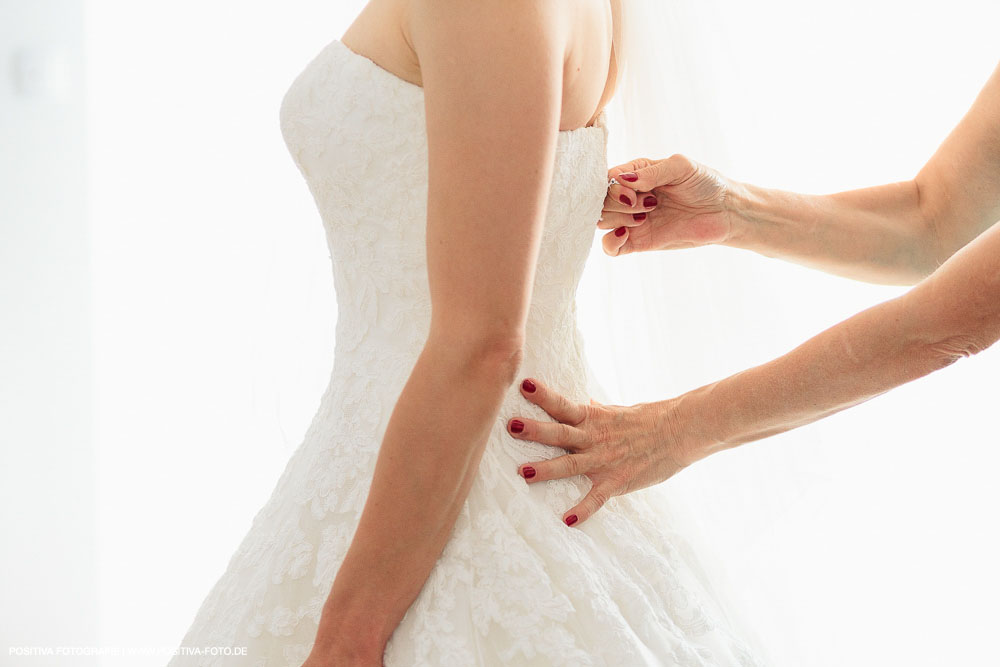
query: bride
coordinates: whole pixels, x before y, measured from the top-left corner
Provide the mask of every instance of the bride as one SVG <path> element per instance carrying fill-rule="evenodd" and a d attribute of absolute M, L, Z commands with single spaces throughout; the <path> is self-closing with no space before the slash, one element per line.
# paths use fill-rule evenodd
<path fill-rule="evenodd" d="M 584 476 L 530 486 L 516 473 L 522 461 L 554 458 L 559 450 L 512 438 L 506 428 L 515 414 L 545 415 L 524 402 L 513 378 L 529 374 L 576 401 L 601 392 L 588 377 L 573 299 L 607 191 L 605 108 L 622 70 L 619 0 L 371 0 L 342 38 L 327 45 L 294 80 L 282 103 L 280 129 L 321 213 L 332 256 L 338 311 L 334 369 L 312 424 L 222 575 L 202 604 L 171 665 L 339 666 L 496 665 L 755 665 L 755 658 L 727 628 L 678 535 L 669 531 L 642 492 L 609 500 L 603 512 L 582 523 L 569 511 L 591 488 Z M 236 656 L 197 648 L 237 647 Z"/>

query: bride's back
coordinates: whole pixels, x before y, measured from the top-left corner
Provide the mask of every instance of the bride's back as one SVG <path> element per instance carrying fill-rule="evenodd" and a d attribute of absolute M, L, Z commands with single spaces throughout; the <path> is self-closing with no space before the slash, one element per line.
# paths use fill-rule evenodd
<path fill-rule="evenodd" d="M 399 21 L 384 13 L 401 6 L 401 0 L 374 0 L 342 39 L 329 44 L 302 72 L 286 93 L 281 112 L 283 135 L 320 208 L 331 254 L 338 306 L 335 364 L 336 387 L 352 387 L 346 377 L 378 378 L 386 397 L 395 397 L 428 337 L 431 319 L 430 258 L 433 193 L 428 126 L 440 106 L 427 111 L 427 90 L 441 94 L 441 77 L 425 89 L 417 71 L 408 71 L 395 56 L 409 52 Z M 572 126 L 553 136 L 553 162 L 546 182 L 548 194 L 535 231 L 539 240 L 526 294 L 522 369 L 566 394 L 583 399 L 587 380 L 575 320 L 574 298 L 607 191 L 606 124 L 596 111 L 609 76 L 598 76 L 595 62 L 588 71 L 579 61 L 592 55 L 574 37 L 562 61 L 552 51 L 552 72 L 563 61 L 565 83 L 561 113 Z M 478 245 L 474 235 L 499 229 L 495 245 L 526 236 L 522 217 L 510 211 L 533 185 L 527 176 L 535 169 L 525 155 L 531 147 L 508 150 L 490 139 L 504 117 L 478 122 L 469 116 L 489 106 L 469 104 L 459 95 L 453 104 L 462 105 L 447 131 L 454 132 L 454 123 L 468 123 L 459 144 L 475 144 L 477 137 L 497 148 L 485 159 L 462 160 L 461 171 L 485 174 L 485 188 L 500 193 L 504 206 L 491 206 L 462 186 L 453 187 L 469 214 L 446 224 L 460 246 L 444 259 L 450 263 Z M 493 86 L 520 87 L 522 95 L 507 94 L 506 115 L 531 112 L 533 88 L 518 81 L 505 82 L 502 70 Z M 503 287 L 508 253 L 491 263 L 487 288 Z M 497 182 L 509 162 L 514 164 L 514 181 Z M 520 400 L 515 384 L 509 388 L 510 411 Z M 370 396 L 370 387 L 357 387 L 352 396 Z M 525 125 L 524 115 L 509 120 L 511 126 Z M 596 31 L 601 14 L 590 13 Z"/>
<path fill-rule="evenodd" d="M 750 664 L 699 603 L 698 582 L 681 560 L 673 537 L 654 521 L 656 511 L 637 494 L 614 499 L 572 533 L 560 517 L 593 489 L 584 475 L 527 485 L 515 472 L 521 463 L 555 458 L 564 450 L 512 437 L 507 429 L 516 415 L 546 421 L 543 410 L 524 401 L 516 376 L 534 378 L 577 404 L 602 394 L 588 375 L 582 337 L 576 326 L 575 294 L 607 192 L 606 125 L 602 114 L 588 127 L 606 91 L 610 30 L 602 0 L 408 0 L 375 0 L 344 38 L 325 47 L 294 80 L 281 103 L 282 134 L 317 203 L 331 253 L 338 309 L 334 367 L 317 413 L 269 499 L 184 638 L 185 646 L 243 646 L 245 654 L 274 665 L 299 665 L 314 648 L 328 648 L 325 631 L 343 620 L 354 654 L 383 655 L 382 665 L 563 665 Z M 342 606 L 347 598 L 359 600 L 358 613 Z M 405 66 L 415 49 L 422 68 Z M 424 6 L 422 17 L 405 11 Z"/>
<path fill-rule="evenodd" d="M 618 76 L 619 60 L 614 54 L 621 50 L 612 46 L 620 44 L 619 23 L 619 0 L 547 0 L 554 5 L 556 20 L 551 22 L 549 29 L 564 36 L 565 43 L 560 131 L 592 125 L 613 94 Z M 370 0 L 340 40 L 347 46 L 402 79 L 416 85 L 422 85 L 420 63 L 413 45 L 419 31 L 421 3 L 413 0 Z M 469 30 L 478 30 L 479 26 L 469 26 Z"/>

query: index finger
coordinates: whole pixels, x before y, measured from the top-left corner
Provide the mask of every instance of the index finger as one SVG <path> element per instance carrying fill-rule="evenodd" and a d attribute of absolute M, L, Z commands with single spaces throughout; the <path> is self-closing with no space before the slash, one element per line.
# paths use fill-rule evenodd
<path fill-rule="evenodd" d="M 609 168 L 608 173 L 608 179 L 614 178 L 619 182 L 626 183 L 630 181 L 620 178 L 621 174 L 632 174 L 651 165 L 653 161 L 646 158 L 638 158 L 626 163 Z"/>
<path fill-rule="evenodd" d="M 524 380 L 521 385 L 521 393 L 529 401 L 540 407 L 553 418 L 563 423 L 575 426 L 583 422 L 587 414 L 587 406 L 571 401 L 561 394 L 550 389 L 539 381 L 530 378 Z"/>

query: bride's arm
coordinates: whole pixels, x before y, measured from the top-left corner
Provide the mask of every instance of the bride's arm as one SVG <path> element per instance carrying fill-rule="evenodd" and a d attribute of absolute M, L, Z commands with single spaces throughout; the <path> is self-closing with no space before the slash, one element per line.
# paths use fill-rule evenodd
<path fill-rule="evenodd" d="M 420 62 L 425 96 L 429 167 L 427 219 L 427 255 L 432 308 L 430 334 L 390 418 L 375 468 L 374 477 L 358 527 L 323 612 L 315 651 L 335 652 L 345 643 L 380 660 L 384 646 L 424 583 L 450 535 L 478 467 L 488 434 L 519 366 L 525 326 L 558 135 L 565 36 L 554 2 L 531 0 L 415 0 L 410 34 Z"/>

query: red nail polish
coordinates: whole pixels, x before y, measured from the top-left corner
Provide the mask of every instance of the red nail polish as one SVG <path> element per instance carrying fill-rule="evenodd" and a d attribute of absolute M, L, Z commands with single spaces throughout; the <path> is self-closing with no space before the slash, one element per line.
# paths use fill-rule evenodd
<path fill-rule="evenodd" d="M 614 232 L 616 237 L 620 237 L 624 235 L 627 231 L 626 227 L 623 226 L 618 228 Z"/>
<path fill-rule="evenodd" d="M 523 390 L 529 393 L 534 393 L 536 390 L 536 385 L 529 379 L 525 379 L 522 383 Z"/>
<path fill-rule="evenodd" d="M 527 479 L 533 478 L 535 476 L 536 472 L 533 467 L 529 466 L 524 466 L 522 469 L 523 477 Z"/>
<path fill-rule="evenodd" d="M 639 213 L 637 213 L 633 214 L 633 219 L 638 222 L 642 222 L 646 220 L 647 216 L 647 213 L 643 212 Z"/>
<path fill-rule="evenodd" d="M 633 172 L 627 172 L 619 175 L 619 178 L 627 182 L 636 182 L 638 179 L 638 175 Z"/>
<path fill-rule="evenodd" d="M 632 206 L 632 203 L 628 196 L 624 194 L 622 194 L 619 198 L 622 203 L 628 206 Z"/>
<path fill-rule="evenodd" d="M 514 419 L 510 424 L 510 429 L 512 433 L 518 434 L 524 431 L 524 424 L 522 421 Z"/>
<path fill-rule="evenodd" d="M 577 515 L 573 514 L 565 518 L 565 522 L 568 526 L 572 526 L 576 523 L 578 519 Z"/>
<path fill-rule="evenodd" d="M 656 207 L 657 202 L 657 198 L 652 195 L 647 195 L 643 201 L 643 205 L 648 208 Z"/>

